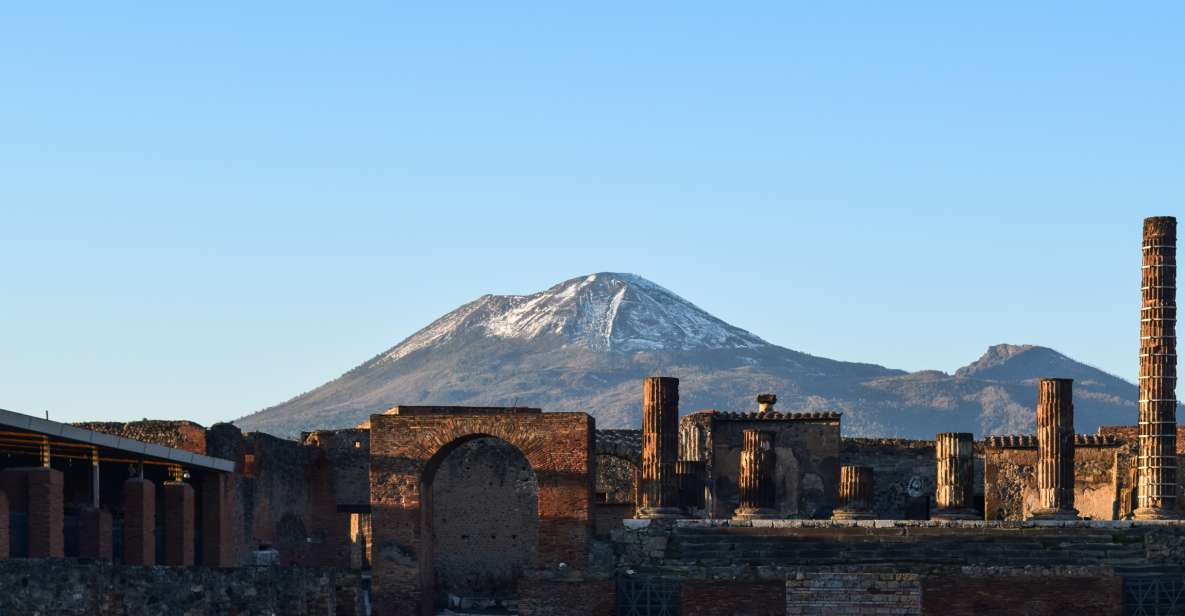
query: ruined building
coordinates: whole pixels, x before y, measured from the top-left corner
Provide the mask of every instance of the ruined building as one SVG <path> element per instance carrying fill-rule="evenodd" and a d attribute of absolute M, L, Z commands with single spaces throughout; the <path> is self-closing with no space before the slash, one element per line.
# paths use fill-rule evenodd
<path fill-rule="evenodd" d="M 449 612 L 565 616 L 656 615 L 944 614 L 1084 614 L 1172 613 L 1185 590 L 1185 524 L 1176 469 L 1180 443 L 1175 415 L 1175 220 L 1155 217 L 1145 222 L 1139 415 L 1132 422 L 1083 436 L 1073 431 L 1073 383 L 1054 374 L 1037 383 L 1036 435 L 995 435 L 937 432 L 933 441 L 842 438 L 840 413 L 779 411 L 775 394 L 758 395 L 755 410 L 680 410 L 678 379 L 652 376 L 639 385 L 643 430 L 597 430 L 591 415 L 517 407 L 395 406 L 356 429 L 314 431 L 293 442 L 220 424 L 207 428 L 187 422 L 62 424 L 0 410 L 0 583 L 0 614 L 23 614 L 31 604 L 52 614 L 292 614 L 422 616 Z"/>

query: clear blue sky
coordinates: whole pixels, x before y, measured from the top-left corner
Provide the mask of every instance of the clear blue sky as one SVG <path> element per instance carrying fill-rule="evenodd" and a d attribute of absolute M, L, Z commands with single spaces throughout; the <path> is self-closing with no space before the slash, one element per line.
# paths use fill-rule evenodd
<path fill-rule="evenodd" d="M 1141 217 L 1185 210 L 1185 3 L 994 3 L 975 9 L 940 3 L 609 4 L 575 8 L 563 4 L 285 3 L 172 3 L 25 3 L 0 11 L 0 407 L 60 419 L 190 418 L 205 423 L 235 418 L 314 387 L 401 340 L 439 315 L 483 293 L 530 293 L 572 276 L 607 270 L 639 273 L 772 342 L 815 354 L 901 368 L 955 370 L 998 342 L 1044 344 L 1133 381 L 1136 373 Z"/>

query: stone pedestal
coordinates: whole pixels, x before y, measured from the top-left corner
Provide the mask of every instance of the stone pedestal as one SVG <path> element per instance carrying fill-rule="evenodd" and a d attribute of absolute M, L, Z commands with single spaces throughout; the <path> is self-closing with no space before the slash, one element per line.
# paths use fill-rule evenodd
<path fill-rule="evenodd" d="M 191 485 L 182 481 L 171 481 L 164 484 L 165 515 L 165 565 L 174 566 L 192 566 L 194 562 L 194 491 Z"/>
<path fill-rule="evenodd" d="M 775 433 L 770 431 L 752 430 L 744 430 L 741 455 L 739 481 L 740 505 L 735 511 L 734 516 L 741 519 L 770 518 L 782 517 L 776 509 L 776 456 L 774 446 Z"/>
<path fill-rule="evenodd" d="M 155 486 L 150 480 L 133 478 L 125 481 L 123 485 L 124 517 L 124 559 L 127 564 L 151 566 L 156 564 L 155 536 Z"/>
<path fill-rule="evenodd" d="M 645 518 L 658 518 L 679 517 L 683 514 L 679 508 L 679 489 L 675 466 L 678 455 L 678 430 L 679 382 L 677 378 L 667 377 L 647 377 L 644 381 L 643 404 L 643 452 L 640 497 L 638 516 Z"/>
<path fill-rule="evenodd" d="M 935 440 L 936 468 L 936 509 L 930 518 L 942 520 L 973 520 L 981 517 L 973 508 L 974 494 L 973 437 L 971 433 L 946 432 L 937 434 Z"/>
<path fill-rule="evenodd" d="M 1078 513 L 1074 506 L 1074 443 L 1072 385 L 1072 379 L 1040 379 L 1036 421 L 1037 425 L 1038 461 L 1036 470 L 1039 505 L 1030 513 L 1033 519 L 1077 519 Z"/>
<path fill-rule="evenodd" d="M 91 507 L 82 510 L 80 516 L 80 534 L 79 557 L 98 560 L 112 560 L 113 547 L 112 542 L 112 520 L 110 512 Z"/>
<path fill-rule="evenodd" d="M 1176 309 L 1176 219 L 1172 217 L 1155 217 L 1144 220 L 1139 392 L 1139 437 L 1137 507 L 1134 513 L 1135 519 L 1178 519 L 1177 504 L 1176 401 L 1175 391 L 1177 363 L 1175 337 Z"/>
<path fill-rule="evenodd" d="M 874 475 L 872 467 L 862 466 L 841 466 L 838 507 L 833 511 L 832 518 L 840 520 L 871 519 L 875 516 L 872 509 L 874 482 Z"/>

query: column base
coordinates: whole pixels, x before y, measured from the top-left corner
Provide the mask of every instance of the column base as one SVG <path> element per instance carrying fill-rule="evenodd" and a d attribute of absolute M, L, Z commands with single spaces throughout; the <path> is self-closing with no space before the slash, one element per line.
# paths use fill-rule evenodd
<path fill-rule="evenodd" d="M 681 518 L 686 517 L 682 510 L 676 507 L 640 507 L 637 512 L 636 517 L 643 519 L 664 519 Z"/>
<path fill-rule="evenodd" d="M 1139 508 L 1133 511 L 1133 518 L 1136 520 L 1177 520 L 1182 519 L 1181 513 L 1177 511 L 1163 508 L 1158 508 L 1146 507 L 1144 508 Z"/>
<path fill-rule="evenodd" d="M 835 520 L 864 520 L 875 519 L 875 514 L 869 510 L 858 510 L 841 508 L 833 510 L 831 518 Z"/>
<path fill-rule="evenodd" d="M 747 520 L 758 519 L 778 519 L 786 517 L 773 508 L 753 508 L 743 507 L 735 510 L 733 517 L 735 519 Z"/>
<path fill-rule="evenodd" d="M 1064 509 L 1040 508 L 1035 509 L 1030 512 L 1029 520 L 1076 520 L 1080 519 L 1077 509 Z"/>
<path fill-rule="evenodd" d="M 979 514 L 975 511 L 970 509 L 938 509 L 929 516 L 931 520 L 947 521 L 970 520 L 982 520 L 983 516 Z"/>

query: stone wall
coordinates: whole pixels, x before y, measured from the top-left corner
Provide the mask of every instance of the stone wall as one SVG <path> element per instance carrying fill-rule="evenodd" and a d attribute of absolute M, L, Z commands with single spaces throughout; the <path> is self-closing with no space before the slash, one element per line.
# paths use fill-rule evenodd
<path fill-rule="evenodd" d="M 827 616 L 838 614 L 857 616 L 866 615 L 885 615 L 918 616 L 922 615 L 922 592 L 920 575 L 907 573 L 805 573 L 799 572 L 785 582 L 785 616 Z"/>
<path fill-rule="evenodd" d="M 206 436 L 206 429 L 198 423 L 182 420 L 146 420 L 127 422 L 82 422 L 71 424 L 77 427 L 93 431 L 183 450 L 205 455 L 207 451 Z"/>
<path fill-rule="evenodd" d="M 40 616 L 207 616 L 281 614 L 288 616 L 360 616 L 365 613 L 361 580 L 358 572 L 287 567 L 257 567 L 226 569 L 159 567 L 140 567 L 71 559 L 8 559 L 0 562 L 0 614 Z"/>
<path fill-rule="evenodd" d="M 1027 616 L 1062 616 L 1068 614 L 1079 616 L 1120 616 L 1124 613 L 1122 578 L 1112 575 L 1078 576 L 1045 576 L 1020 573 L 1020 575 L 989 575 L 931 576 L 924 579 L 922 583 L 924 613 L 948 616 L 1002 616 L 1022 613 Z"/>
<path fill-rule="evenodd" d="M 613 616 L 615 612 L 615 585 L 612 579 L 541 579 L 528 577 L 519 580 L 519 615 L 524 616 Z"/>
<path fill-rule="evenodd" d="M 1038 506 L 1035 467 L 1037 460 L 1036 438 L 1031 436 L 1014 437 L 990 437 L 984 441 L 985 514 L 989 519 L 1004 520 L 1019 520 L 1027 518 L 1031 509 Z M 1105 520 L 1118 519 L 1121 512 L 1121 486 L 1125 469 L 1120 469 L 1120 462 L 1131 459 L 1125 453 L 1125 443 L 1110 437 L 1088 437 L 1076 436 L 1075 453 L 1075 505 L 1081 516 L 1088 519 Z"/>
<path fill-rule="evenodd" d="M 690 414 L 680 420 L 681 459 L 704 461 L 707 480 L 707 510 L 712 518 L 731 518 L 740 500 L 738 483 L 743 431 L 748 428 L 775 432 L 775 445 L 777 489 L 776 508 L 782 515 L 797 517 L 828 517 L 836 504 L 838 492 L 840 445 L 840 419 L 837 413 L 732 413 L 708 411 Z"/>
<path fill-rule="evenodd" d="M 681 608 L 681 616 L 781 616 L 792 613 L 787 610 L 785 584 L 778 582 L 761 582 L 749 583 L 704 581 L 682 585 L 680 598 Z"/>

